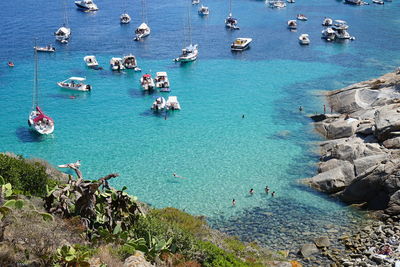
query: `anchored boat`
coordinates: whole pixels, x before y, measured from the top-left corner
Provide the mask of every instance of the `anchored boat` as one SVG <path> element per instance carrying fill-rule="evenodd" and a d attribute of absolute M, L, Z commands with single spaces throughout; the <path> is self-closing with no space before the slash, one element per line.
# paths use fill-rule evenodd
<path fill-rule="evenodd" d="M 71 77 L 61 82 L 59 82 L 56 84 L 62 88 L 77 91 L 85 91 L 83 92 L 91 91 L 92 88 L 91 85 L 86 84 L 83 82 L 87 79 L 86 78 L 78 77 Z"/>

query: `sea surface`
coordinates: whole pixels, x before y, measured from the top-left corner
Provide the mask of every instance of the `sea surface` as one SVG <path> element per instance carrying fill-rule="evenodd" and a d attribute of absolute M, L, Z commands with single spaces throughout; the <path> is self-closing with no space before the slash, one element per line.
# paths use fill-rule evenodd
<path fill-rule="evenodd" d="M 43 158 L 55 165 L 81 160 L 84 176 L 92 180 L 117 171 L 121 176 L 111 181 L 114 187 L 128 186 L 129 192 L 157 208 L 172 206 L 197 215 L 204 215 L 215 228 L 237 235 L 246 240 L 256 240 L 265 245 L 278 244 L 284 247 L 288 241 L 282 235 L 295 239 L 306 231 L 315 231 L 331 225 L 345 225 L 354 219 L 353 211 L 336 201 L 299 184 L 298 179 L 315 175 L 317 158 L 314 142 L 321 139 L 313 130 L 307 115 L 323 111 L 324 100 L 320 91 L 336 89 L 389 72 L 400 65 L 400 17 L 400 4 L 394 0 L 383 5 L 351 6 L 335 0 L 299 0 L 280 10 L 270 8 L 261 0 L 232 0 L 232 12 L 239 21 L 240 31 L 225 30 L 224 20 L 229 11 L 229 2 L 225 0 L 203 1 L 210 9 L 210 16 L 198 17 L 197 8 L 186 1 L 147 0 L 143 17 L 141 1 L 96 1 L 100 10 L 94 13 L 81 12 L 75 8 L 73 1 L 65 1 L 66 12 L 72 32 L 71 42 L 66 45 L 55 43 L 53 34 L 64 22 L 64 1 L 17 0 L 0 2 L 0 136 L 0 151 L 11 151 L 29 157 Z M 27 120 L 32 104 L 33 68 L 33 45 L 36 37 L 38 45 L 56 44 L 56 54 L 39 54 L 40 107 L 55 120 L 55 133 L 49 136 L 38 136 L 27 128 Z M 172 95 L 177 95 L 183 109 L 168 114 L 151 112 L 150 105 L 160 93 L 146 94 L 140 89 L 139 81 L 141 74 L 167 70 L 171 83 Z M 349 31 L 357 40 L 338 43 L 328 43 L 321 39 L 322 21 L 325 16 L 346 20 L 350 26 Z M 183 66 L 173 62 L 188 39 L 188 13 L 192 22 L 192 41 L 199 44 L 199 59 Z M 131 53 L 136 56 L 142 72 L 124 71 L 116 74 L 109 70 L 109 59 Z M 59 88 L 55 83 L 71 76 L 84 76 L 94 89 L 89 93 L 70 92 Z M 150 37 L 140 42 L 133 42 L 134 30 L 145 18 L 152 30 Z M 229 45 L 236 37 L 252 37 L 253 42 L 247 51 L 232 53 Z M 308 16 L 308 22 L 299 21 L 297 33 L 287 30 L 287 20 L 294 19 L 299 12 Z M 87 55 L 95 55 L 104 69 L 94 70 L 86 67 L 82 58 Z M 118 16 L 126 10 L 132 18 L 130 25 L 120 25 Z M 311 39 L 310 46 L 299 46 L 298 35 L 308 33 Z M 264 193 L 265 185 L 277 193 L 274 198 Z M 8 60 L 15 63 L 14 69 L 7 66 Z M 252 187 L 255 192 L 251 197 L 248 193 Z M 236 199 L 236 206 L 232 207 L 232 199 Z"/>

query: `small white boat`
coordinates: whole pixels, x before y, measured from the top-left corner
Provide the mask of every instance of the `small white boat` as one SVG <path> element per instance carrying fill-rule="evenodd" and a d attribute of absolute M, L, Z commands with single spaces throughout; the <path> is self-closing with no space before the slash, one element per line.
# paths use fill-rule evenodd
<path fill-rule="evenodd" d="M 169 110 L 179 110 L 181 109 L 180 104 L 178 101 L 177 96 L 169 96 L 166 102 L 166 109 Z"/>
<path fill-rule="evenodd" d="M 295 0 L 287 0 L 288 3 L 295 3 Z"/>
<path fill-rule="evenodd" d="M 92 87 L 89 85 L 84 83 L 84 82 L 86 79 L 87 78 L 77 77 L 71 77 L 61 82 L 58 82 L 57 85 L 61 87 L 61 88 L 78 91 L 85 91 L 83 92 L 91 91 Z"/>
<path fill-rule="evenodd" d="M 68 43 L 69 40 L 71 35 L 71 29 L 69 27 L 63 26 L 59 28 L 54 34 L 56 38 L 56 40 L 61 42 L 62 43 Z"/>
<path fill-rule="evenodd" d="M 306 21 L 309 19 L 303 14 L 298 14 L 297 16 L 297 20 Z"/>
<path fill-rule="evenodd" d="M 161 88 L 169 88 L 170 86 L 170 85 L 167 73 L 165 72 L 157 72 L 154 80 L 155 84 L 156 87 Z"/>
<path fill-rule="evenodd" d="M 141 70 L 137 65 L 137 61 L 134 55 L 130 54 L 128 55 L 123 57 L 122 62 L 123 66 L 127 69 L 134 69 L 136 71 L 141 71 Z"/>
<path fill-rule="evenodd" d="M 287 23 L 289 29 L 292 30 L 296 30 L 297 28 L 297 21 L 295 20 L 289 20 Z"/>
<path fill-rule="evenodd" d="M 194 61 L 197 59 L 198 53 L 198 46 L 196 43 L 195 45 L 191 44 L 190 45 L 182 49 L 182 54 L 177 58 L 173 60 L 177 62 L 182 62 L 182 63 Z"/>
<path fill-rule="evenodd" d="M 198 14 L 202 16 L 209 15 L 209 8 L 205 6 L 201 5 L 201 6 L 198 11 Z"/>
<path fill-rule="evenodd" d="M 282 0 L 267 0 L 266 2 L 269 6 L 271 8 L 282 8 L 286 7 L 286 3 Z"/>
<path fill-rule="evenodd" d="M 98 9 L 97 5 L 91 0 L 77 0 L 79 1 L 75 1 L 75 5 L 80 9 L 84 10 L 85 11 L 97 11 Z"/>
<path fill-rule="evenodd" d="M 252 38 L 237 38 L 231 45 L 231 50 L 234 51 L 242 51 L 248 48 L 251 42 L 252 42 Z"/>
<path fill-rule="evenodd" d="M 355 5 L 368 5 L 368 3 L 363 1 L 364 0 L 345 0 L 345 3 Z"/>
<path fill-rule="evenodd" d="M 336 38 L 339 39 L 354 39 L 347 31 L 348 27 L 347 22 L 342 20 L 335 20 L 333 25 L 332 28 L 334 30 Z"/>
<path fill-rule="evenodd" d="M 326 39 L 324 40 L 331 42 L 329 41 L 334 41 L 336 37 L 335 31 L 331 28 L 329 27 L 325 29 L 322 32 L 322 37 L 320 38 Z"/>
<path fill-rule="evenodd" d="M 372 0 L 373 3 L 383 5 L 384 3 L 384 1 L 380 0 Z"/>
<path fill-rule="evenodd" d="M 86 56 L 83 58 L 87 66 L 91 68 L 95 68 L 99 65 L 95 56 L 93 55 L 88 55 L 90 56 Z"/>
<path fill-rule="evenodd" d="M 233 17 L 231 13 L 230 12 L 228 16 L 225 20 L 225 26 L 230 29 L 239 30 L 239 29 L 238 25 L 237 27 L 238 21 L 237 19 Z"/>
<path fill-rule="evenodd" d="M 166 105 L 166 102 L 164 98 L 162 97 L 158 97 L 153 103 L 151 107 L 152 110 L 159 111 L 164 109 Z"/>
<path fill-rule="evenodd" d="M 141 40 L 142 38 L 146 37 L 150 34 L 151 30 L 149 26 L 145 23 L 143 22 L 135 31 L 135 35 L 136 35 L 134 40 L 137 41 Z"/>
<path fill-rule="evenodd" d="M 322 23 L 322 26 L 332 26 L 333 24 L 333 20 L 331 18 L 325 17 Z"/>
<path fill-rule="evenodd" d="M 112 59 L 111 57 L 110 63 L 111 69 L 114 71 L 119 71 L 125 69 L 125 66 L 123 65 L 122 58 L 118 58 L 114 57 Z"/>
<path fill-rule="evenodd" d="M 34 49 L 38 52 L 55 52 L 56 50 L 55 46 L 54 48 L 51 44 L 49 45 L 48 45 L 44 47 L 35 46 Z"/>
<path fill-rule="evenodd" d="M 130 23 L 131 19 L 131 18 L 128 13 L 124 12 L 126 13 L 121 14 L 120 17 L 120 23 L 122 24 L 126 24 Z"/>
<path fill-rule="evenodd" d="M 196 5 L 200 3 L 200 0 L 192 0 L 192 5 Z"/>
<path fill-rule="evenodd" d="M 149 74 L 144 74 L 141 78 L 140 80 L 143 90 L 148 91 L 153 90 L 155 86 L 154 82 L 151 75 Z"/>
<path fill-rule="evenodd" d="M 307 34 L 301 34 L 299 37 L 299 43 L 302 45 L 309 45 L 310 43 L 309 35 Z"/>

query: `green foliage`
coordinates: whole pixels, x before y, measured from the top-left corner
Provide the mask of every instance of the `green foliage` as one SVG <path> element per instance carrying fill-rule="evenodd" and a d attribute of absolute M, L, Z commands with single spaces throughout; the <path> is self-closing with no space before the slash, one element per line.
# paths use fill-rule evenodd
<path fill-rule="evenodd" d="M 0 175 L 3 177 L 0 180 L 0 184 L 9 183 L 17 190 L 25 194 L 29 194 L 37 196 L 41 196 L 45 194 L 45 186 L 49 183 L 53 183 L 46 173 L 44 166 L 38 163 L 29 163 L 25 161 L 22 157 L 17 158 L 9 156 L 0 153 Z"/>
<path fill-rule="evenodd" d="M 94 250 L 91 249 L 86 246 L 83 246 L 77 244 L 73 246 L 69 246 L 65 245 L 60 248 L 57 249 L 57 252 L 55 257 L 56 259 L 57 264 L 56 265 L 62 266 L 73 267 L 77 266 L 84 267 L 89 267 L 90 265 L 88 261 L 89 261 L 90 257 L 94 254 Z"/>
<path fill-rule="evenodd" d="M 199 249 L 202 250 L 205 256 L 204 263 L 203 261 L 203 266 L 210 267 L 241 267 L 252 266 L 251 264 L 245 263 L 236 257 L 232 254 L 227 252 L 213 244 L 209 242 L 200 242 L 202 241 L 198 242 Z"/>
<path fill-rule="evenodd" d="M 230 238 L 226 238 L 224 241 L 228 249 L 233 251 L 237 254 L 243 253 L 246 248 L 246 246 L 240 241 L 235 237 L 228 237 Z"/>

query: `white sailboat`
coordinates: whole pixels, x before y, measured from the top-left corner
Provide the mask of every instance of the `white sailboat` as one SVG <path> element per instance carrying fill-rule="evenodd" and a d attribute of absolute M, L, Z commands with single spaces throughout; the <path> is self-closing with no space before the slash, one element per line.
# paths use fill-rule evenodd
<path fill-rule="evenodd" d="M 229 0 L 229 14 L 227 18 L 225 20 L 225 26 L 229 29 L 239 30 L 239 27 L 237 26 L 238 22 L 238 20 L 232 16 L 232 0 Z"/>
<path fill-rule="evenodd" d="M 123 24 L 129 24 L 131 20 L 131 18 L 129 14 L 125 11 L 123 11 L 125 12 L 120 15 L 120 23 Z M 124 3 L 125 9 L 126 11 L 127 4 L 126 0 L 124 0 Z"/>
<path fill-rule="evenodd" d="M 39 106 L 38 102 L 39 98 L 38 79 L 38 56 L 36 48 L 34 51 L 35 64 L 34 71 L 34 83 L 33 90 L 32 109 L 29 115 L 28 120 L 28 125 L 35 131 L 40 134 L 49 134 L 53 133 L 54 129 L 54 120 L 48 116 L 43 112 Z"/>
<path fill-rule="evenodd" d="M 146 24 L 145 13 L 145 0 L 142 0 L 142 23 L 135 31 L 135 35 L 136 35 L 134 40 L 137 41 L 138 41 L 149 35 L 150 35 L 151 30 L 149 26 Z"/>
<path fill-rule="evenodd" d="M 56 40 L 62 43 L 68 43 L 71 35 L 71 30 L 68 25 L 68 20 L 66 7 L 65 0 L 64 2 L 64 24 L 54 33 Z"/>
<path fill-rule="evenodd" d="M 191 28 L 191 22 L 190 9 L 188 9 L 188 22 L 189 42 L 191 43 L 182 49 L 182 53 L 179 57 L 174 59 L 175 62 L 179 62 L 183 63 L 195 61 L 197 59 L 198 55 L 198 44 L 194 44 L 192 43 Z"/>

